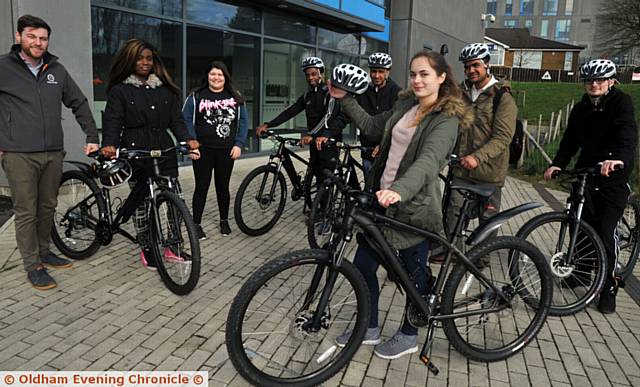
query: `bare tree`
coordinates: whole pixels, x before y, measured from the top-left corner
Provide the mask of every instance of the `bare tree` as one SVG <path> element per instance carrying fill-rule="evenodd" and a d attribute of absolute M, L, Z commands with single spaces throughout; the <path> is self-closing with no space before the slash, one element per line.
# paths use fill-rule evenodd
<path fill-rule="evenodd" d="M 603 2 L 600 15 L 602 32 L 602 42 L 610 46 L 615 45 L 624 49 L 628 49 L 638 45 L 640 41 L 640 1 L 636 0 L 608 0 Z"/>

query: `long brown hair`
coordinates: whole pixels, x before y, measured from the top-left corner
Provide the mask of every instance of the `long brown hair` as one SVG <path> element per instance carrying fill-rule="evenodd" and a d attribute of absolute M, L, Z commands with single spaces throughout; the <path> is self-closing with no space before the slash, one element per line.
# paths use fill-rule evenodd
<path fill-rule="evenodd" d="M 442 100 L 449 98 L 461 98 L 461 91 L 452 73 L 451 67 L 445 60 L 444 56 L 434 51 L 423 50 L 414 54 L 410 61 L 410 67 L 414 60 L 421 57 L 426 58 L 431 66 L 439 77 L 445 72 L 445 80 L 440 86 L 438 92 L 438 97 L 434 105 L 428 108 L 419 107 L 414 122 L 416 124 L 420 122 L 433 106 L 437 106 Z"/>
<path fill-rule="evenodd" d="M 208 88 L 208 73 L 213 69 L 219 69 L 223 73 L 225 80 L 224 86 L 224 90 L 231 94 L 238 104 L 244 104 L 245 101 L 241 94 L 235 86 L 232 80 L 231 75 L 227 67 L 224 62 L 216 60 L 212 62 L 199 87 L 194 91 L 204 90 L 202 89 Z"/>
<path fill-rule="evenodd" d="M 156 48 L 148 42 L 140 39 L 135 38 L 126 41 L 123 47 L 119 50 L 114 59 L 109 72 L 107 92 L 114 86 L 122 82 L 135 72 L 136 63 L 143 50 L 148 49 L 152 52 L 153 64 L 152 73 L 156 75 L 171 92 L 180 98 L 180 90 L 174 82 L 165 67 Z"/>

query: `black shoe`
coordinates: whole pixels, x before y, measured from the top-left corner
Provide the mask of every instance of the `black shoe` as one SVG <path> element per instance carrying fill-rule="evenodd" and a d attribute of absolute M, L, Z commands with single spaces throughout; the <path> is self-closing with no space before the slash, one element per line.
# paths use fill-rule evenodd
<path fill-rule="evenodd" d="M 41 263 L 42 263 L 51 267 L 56 268 L 68 268 L 72 267 L 72 262 L 64 258 L 59 257 L 56 255 L 50 252 L 46 257 L 40 258 Z"/>
<path fill-rule="evenodd" d="M 197 224 L 196 227 L 197 236 L 199 240 L 204 240 L 207 238 L 206 235 L 203 230 L 201 226 L 201 225 Z"/>
<path fill-rule="evenodd" d="M 41 266 L 36 269 L 32 270 L 27 273 L 29 281 L 30 281 L 33 287 L 39 290 L 46 290 L 51 289 L 56 287 L 57 285 L 56 281 L 50 276 L 44 267 Z"/>
<path fill-rule="evenodd" d="M 229 224 L 227 220 L 224 220 L 220 221 L 220 230 L 221 234 L 225 236 L 230 234 L 231 232 L 231 230 Z"/>
<path fill-rule="evenodd" d="M 616 305 L 617 287 L 614 285 L 607 285 L 600 295 L 600 299 L 598 305 L 598 309 L 601 313 L 606 314 L 610 314 L 615 313 Z"/>

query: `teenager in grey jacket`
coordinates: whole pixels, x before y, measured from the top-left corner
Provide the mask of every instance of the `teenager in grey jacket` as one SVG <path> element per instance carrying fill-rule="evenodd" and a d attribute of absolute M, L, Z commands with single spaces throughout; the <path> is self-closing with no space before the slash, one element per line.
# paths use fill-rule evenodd
<path fill-rule="evenodd" d="M 334 98 L 340 98 L 343 111 L 367 135 L 377 135 L 381 137 L 380 154 L 375 160 L 371 172 L 367 177 L 367 186 L 374 189 L 379 203 L 386 215 L 418 227 L 439 233 L 443 227 L 441 217 L 441 191 L 438 174 L 445 166 L 456 141 L 459 125 L 469 125 L 473 119 L 460 98 L 460 91 L 452 77 L 450 67 L 439 53 L 431 52 L 419 52 L 410 61 L 410 91 L 402 92 L 391 110 L 374 116 L 368 115 L 357 103 L 353 97 L 345 96 L 345 92 L 331 86 L 331 93 Z M 370 322 L 363 344 L 376 345 L 374 353 L 383 359 L 394 359 L 417 351 L 417 329 L 405 319 L 399 331 L 389 340 L 381 344 L 380 331 L 378 324 L 378 302 L 380 291 L 376 274 L 379 264 L 366 247 L 359 246 L 353 262 L 363 275 L 369 288 L 371 304 Z M 425 293 L 430 274 L 427 270 L 426 259 L 429 249 L 429 242 L 419 235 L 392 230 L 385 230 L 385 238 L 396 248 L 408 271 L 412 274 L 419 292 Z M 343 346 L 349 339 L 351 332 L 349 331 L 335 339 L 338 345 Z M 402 201 L 403 206 L 389 206 Z"/>
<path fill-rule="evenodd" d="M 43 264 L 59 268 L 71 267 L 71 262 L 56 256 L 49 251 L 49 238 L 56 206 L 58 186 L 61 178 L 64 153 L 63 129 L 61 123 L 61 103 L 72 110 L 79 124 L 87 136 L 87 144 L 84 149 L 86 154 L 98 149 L 98 133 L 86 98 L 63 66 L 54 55 L 47 53 L 51 29 L 44 20 L 30 15 L 24 15 L 18 19 L 15 38 L 18 44 L 14 45 L 9 53 L 0 57 L 0 157 L 12 194 L 15 216 L 16 241 L 31 284 L 40 291 L 56 287 L 56 282 L 44 269 Z"/>

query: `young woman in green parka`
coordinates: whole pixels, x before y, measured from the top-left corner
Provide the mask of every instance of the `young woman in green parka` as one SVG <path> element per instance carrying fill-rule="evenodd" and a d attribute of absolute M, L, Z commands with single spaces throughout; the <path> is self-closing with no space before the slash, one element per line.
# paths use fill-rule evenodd
<path fill-rule="evenodd" d="M 448 65 L 442 55 L 428 50 L 414 55 L 410 63 L 410 89 L 400 93 L 399 98 L 392 110 L 370 117 L 346 91 L 334 85 L 330 86 L 331 95 L 340 101 L 343 110 L 355 124 L 368 136 L 382 136 L 380 151 L 367 178 L 367 187 L 372 188 L 386 215 L 433 232 L 442 232 L 441 191 L 438 174 L 445 166 L 456 141 L 459 126 L 469 125 L 472 121 L 472 114 L 460 98 L 461 93 Z M 354 262 L 367 281 L 372 303 L 370 322 L 363 344 L 376 345 L 374 353 L 383 359 L 394 359 L 417 351 L 417 329 L 409 324 L 405 316 L 401 327 L 391 339 L 381 343 L 378 313 L 379 286 L 376 274 L 379 264 L 361 245 L 357 250 Z M 426 262 L 430 242 L 417 235 L 387 229 L 384 236 L 397 249 L 408 271 L 412 273 L 419 291 L 425 293 L 431 274 L 427 269 Z M 344 345 L 352 333 L 348 331 L 336 339 L 338 345 Z"/>

